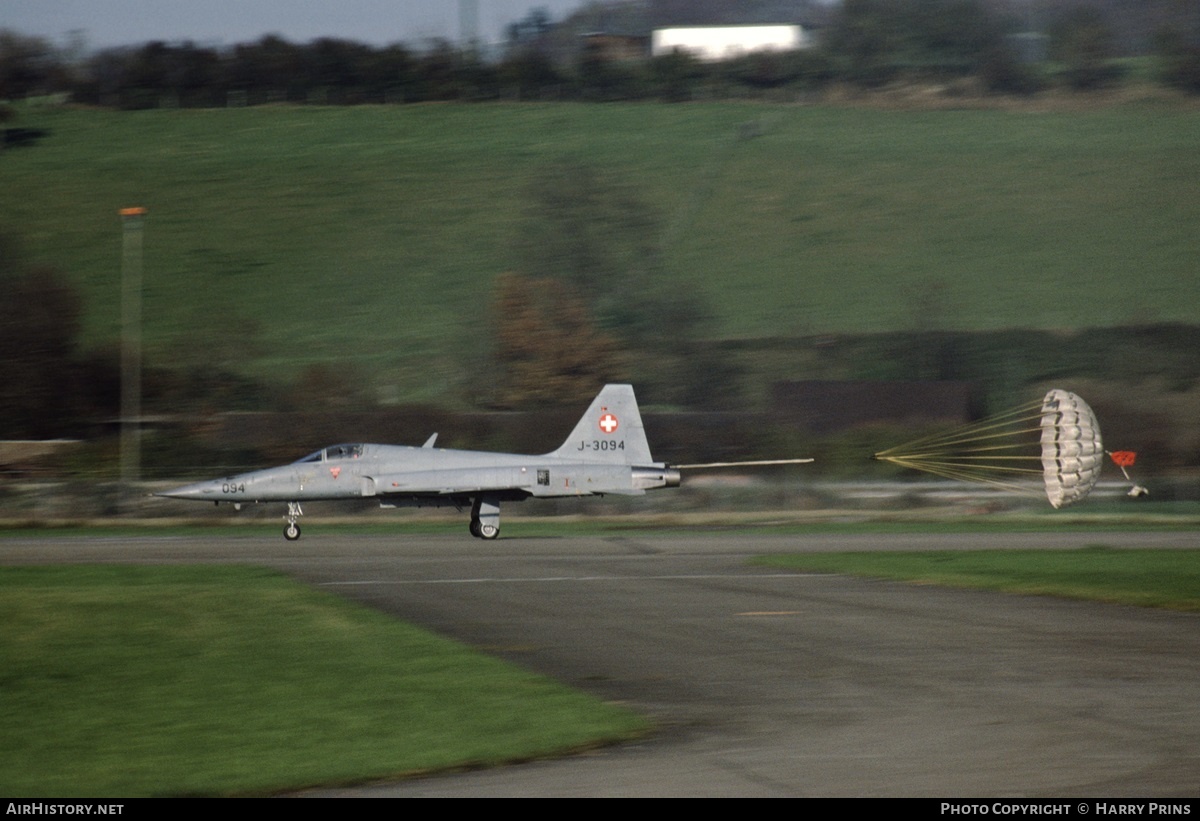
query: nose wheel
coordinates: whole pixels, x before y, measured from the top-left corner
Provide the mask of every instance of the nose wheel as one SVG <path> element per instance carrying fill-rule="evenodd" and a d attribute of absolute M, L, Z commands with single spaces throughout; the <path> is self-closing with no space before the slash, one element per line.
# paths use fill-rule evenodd
<path fill-rule="evenodd" d="M 288 502 L 288 512 L 285 517 L 287 523 L 284 529 L 284 537 L 289 541 L 295 541 L 299 539 L 301 534 L 301 530 L 297 523 L 298 518 L 303 514 L 300 504 L 296 502 Z"/>

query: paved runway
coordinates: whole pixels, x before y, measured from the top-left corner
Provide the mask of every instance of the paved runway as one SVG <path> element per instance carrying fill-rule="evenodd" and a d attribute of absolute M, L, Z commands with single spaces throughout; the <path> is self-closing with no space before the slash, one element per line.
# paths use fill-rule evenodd
<path fill-rule="evenodd" d="M 721 535 L 503 539 L 489 543 L 462 536 L 412 537 L 344 536 L 313 525 L 297 544 L 278 538 L 0 539 L 0 562 L 244 562 L 274 566 L 317 586 L 356 599 L 647 714 L 662 726 L 649 740 L 573 758 L 326 793 L 337 795 L 454 796 L 1199 796 L 1200 788 L 1200 615 L 775 571 L 746 564 L 753 554 L 810 550 L 1080 546 L 1085 545 L 1195 547 L 1196 534 L 1070 534 L 774 536 Z"/>

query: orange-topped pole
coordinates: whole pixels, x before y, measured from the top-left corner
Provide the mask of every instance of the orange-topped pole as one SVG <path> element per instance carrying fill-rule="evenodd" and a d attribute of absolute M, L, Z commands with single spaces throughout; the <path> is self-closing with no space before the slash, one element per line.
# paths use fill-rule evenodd
<path fill-rule="evenodd" d="M 146 209 L 141 207 L 120 208 L 123 233 L 122 257 L 121 362 L 121 426 L 120 445 L 121 507 L 126 508 L 135 494 L 134 485 L 140 478 L 141 357 L 142 267 L 143 226 Z"/>

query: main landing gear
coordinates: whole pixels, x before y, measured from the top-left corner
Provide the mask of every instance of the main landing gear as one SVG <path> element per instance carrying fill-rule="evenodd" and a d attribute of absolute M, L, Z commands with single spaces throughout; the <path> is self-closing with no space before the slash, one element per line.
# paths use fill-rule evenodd
<path fill-rule="evenodd" d="M 489 540 L 498 538 L 499 527 L 490 524 L 486 525 L 482 524 L 478 519 L 472 518 L 469 528 L 471 534 L 475 537 Z"/>
<path fill-rule="evenodd" d="M 285 517 L 287 524 L 284 529 L 284 537 L 289 541 L 294 541 L 299 539 L 301 534 L 301 530 L 297 523 L 297 519 L 303 514 L 300 504 L 296 502 L 288 502 L 288 512 Z"/>
<path fill-rule="evenodd" d="M 499 500 L 490 496 L 477 496 L 473 502 L 469 530 L 474 537 L 489 540 L 498 539 L 499 531 Z"/>

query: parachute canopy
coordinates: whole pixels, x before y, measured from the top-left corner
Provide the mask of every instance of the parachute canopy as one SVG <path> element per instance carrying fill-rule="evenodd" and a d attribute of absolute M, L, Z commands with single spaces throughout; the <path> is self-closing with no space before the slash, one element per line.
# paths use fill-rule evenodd
<path fill-rule="evenodd" d="M 1078 502 L 1087 496 L 1099 477 L 1104 455 L 1099 426 L 1092 410 L 1079 396 L 1065 390 L 1053 389 L 1039 402 L 1033 402 L 979 421 L 877 453 L 874 458 L 953 479 L 980 482 L 1018 492 L 1044 494 L 1054 508 L 1059 508 Z"/>
<path fill-rule="evenodd" d="M 1098 423 L 1090 407 L 1078 395 L 1057 389 L 1049 392 L 1043 400 L 1041 429 L 1042 460 L 1046 493 L 1052 507 L 1059 508 L 1081 500 L 1088 494 L 1097 481 L 1103 462 L 1104 453 Z"/>

